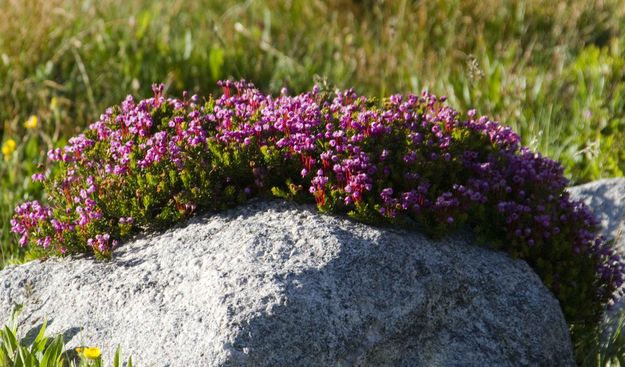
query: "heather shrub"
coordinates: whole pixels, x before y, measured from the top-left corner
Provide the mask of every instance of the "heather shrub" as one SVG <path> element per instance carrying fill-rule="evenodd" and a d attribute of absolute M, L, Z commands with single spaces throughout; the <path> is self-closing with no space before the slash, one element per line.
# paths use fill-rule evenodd
<path fill-rule="evenodd" d="M 11 225 L 22 246 L 30 246 L 31 252 L 62 254 L 84 252 L 107 258 L 119 243 L 134 230 L 166 226 L 201 211 L 220 210 L 257 196 L 276 196 L 305 202 L 314 200 L 320 210 L 346 214 L 369 223 L 383 222 L 414 226 L 437 238 L 457 228 L 470 226 L 484 243 L 527 261 L 559 300 L 575 341 L 596 328 L 602 310 L 623 281 L 624 263 L 607 242 L 597 236 L 598 222 L 582 203 L 573 201 L 565 191 L 567 181 L 559 164 L 521 145 L 519 137 L 510 129 L 471 110 L 464 117 L 445 104 L 445 99 L 426 93 L 406 96 L 396 95 L 384 100 L 370 100 L 349 90 L 332 93 L 317 87 L 307 93 L 291 96 L 284 89 L 279 97 L 262 94 L 247 82 L 220 82 L 224 94 L 201 102 L 197 97 L 184 94 L 182 99 L 165 98 L 162 86 L 154 86 L 154 97 L 136 102 L 130 96 L 119 105 L 108 109 L 85 133 L 70 139 L 67 146 L 48 151 L 49 169 L 32 177 L 43 182 L 48 196 L 47 203 L 27 202 L 17 207 Z M 586 348 L 579 343 L 579 354 Z"/>

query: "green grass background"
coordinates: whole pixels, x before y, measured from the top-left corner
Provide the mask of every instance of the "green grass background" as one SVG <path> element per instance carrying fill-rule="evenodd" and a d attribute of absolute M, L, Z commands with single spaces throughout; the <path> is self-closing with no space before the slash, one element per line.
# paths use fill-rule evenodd
<path fill-rule="evenodd" d="M 12 138 L 17 142 L 17 151 L 0 159 L 0 267 L 25 257 L 9 230 L 9 220 L 16 202 L 41 197 L 41 186 L 31 184 L 29 178 L 45 160 L 45 150 L 61 145 L 96 119 L 106 107 L 120 102 L 128 93 L 142 98 L 150 95 L 151 82 L 164 81 L 168 94 L 179 95 L 183 89 L 203 95 L 216 91 L 215 81 L 226 78 L 244 78 L 255 82 L 263 91 L 276 92 L 285 85 L 293 93 L 304 91 L 320 80 L 341 88 L 353 87 L 359 93 L 376 96 L 427 90 L 448 96 L 450 104 L 463 112 L 472 107 L 513 127 L 530 147 L 562 162 L 574 183 L 622 175 L 625 170 L 625 0 L 572 0 L 565 2 L 542 0 L 451 0 L 447 1 L 305 0 L 180 0 L 162 1 L 140 0 L 0 0 L 0 144 Z M 23 124 L 31 114 L 39 117 L 38 128 L 26 129 Z"/>
<path fill-rule="evenodd" d="M 152 82 L 165 82 L 168 94 L 179 95 L 184 89 L 202 95 L 217 91 L 216 80 L 230 78 L 251 80 L 264 91 L 276 93 L 285 85 L 293 94 L 309 89 L 317 81 L 341 88 L 354 88 L 358 93 L 380 97 L 396 93 L 420 92 L 423 88 L 448 97 L 450 105 L 462 111 L 474 108 L 514 128 L 531 148 L 562 162 L 573 185 L 605 177 L 622 176 L 625 171 L 625 1 L 619 0 L 409 0 L 240 0 L 0 0 L 0 145 L 11 139 L 17 142 L 16 152 L 0 157 L 0 267 L 29 258 L 8 230 L 14 206 L 21 201 L 42 198 L 41 186 L 30 182 L 31 174 L 39 171 L 48 149 L 64 145 L 69 137 L 81 131 L 109 106 L 120 102 L 127 94 L 148 98 Z M 38 117 L 38 127 L 29 130 L 23 125 L 32 114 Z M 624 342 L 614 343 L 622 350 Z"/>

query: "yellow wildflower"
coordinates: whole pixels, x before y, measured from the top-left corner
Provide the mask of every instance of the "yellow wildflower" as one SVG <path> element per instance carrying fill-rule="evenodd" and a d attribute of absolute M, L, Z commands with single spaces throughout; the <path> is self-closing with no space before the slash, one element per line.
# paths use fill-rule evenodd
<path fill-rule="evenodd" d="M 58 98 L 56 97 L 52 97 L 50 103 L 50 108 L 51 110 L 55 110 L 58 109 Z"/>
<path fill-rule="evenodd" d="M 75 349 L 77 353 L 78 353 L 84 356 L 85 358 L 93 360 L 100 358 L 101 354 L 100 348 L 96 347 L 88 347 L 82 348 L 80 347 Z"/>
<path fill-rule="evenodd" d="M 3 155 L 7 158 L 16 150 L 16 144 L 15 140 L 11 139 L 9 139 L 5 141 L 5 142 L 2 146 L 1 150 Z"/>
<path fill-rule="evenodd" d="M 24 124 L 24 127 L 28 129 L 33 129 L 37 127 L 38 123 L 38 117 L 35 115 L 31 115 L 28 119 Z"/>

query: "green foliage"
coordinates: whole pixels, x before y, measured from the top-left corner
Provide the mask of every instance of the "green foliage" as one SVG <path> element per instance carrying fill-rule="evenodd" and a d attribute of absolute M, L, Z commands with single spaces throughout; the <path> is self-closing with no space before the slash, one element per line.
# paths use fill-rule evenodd
<path fill-rule="evenodd" d="M 102 367 L 102 360 L 100 355 L 99 349 L 93 348 L 97 355 L 79 354 L 79 359 L 74 358 L 66 351 L 62 335 L 58 335 L 52 339 L 45 336 L 47 320 L 44 321 L 35 339 L 28 346 L 18 339 L 18 329 L 17 324 L 22 305 L 18 305 L 14 309 L 10 322 L 0 332 L 0 366 L 5 367 Z M 120 348 L 118 347 L 114 356 L 113 367 L 120 367 Z M 132 359 L 130 358 L 125 366 L 132 367 Z"/>
<path fill-rule="evenodd" d="M 582 362 L 581 366 L 596 367 L 610 366 L 617 367 L 621 367 L 625 366 L 625 311 L 621 311 L 619 316 L 612 320 L 603 323 L 591 332 L 586 334 L 580 341 L 588 352 Z"/>
<path fill-rule="evenodd" d="M 18 149 L 0 163 L 0 267 L 25 257 L 8 230 L 9 215 L 17 202 L 41 198 L 41 185 L 31 185 L 28 178 L 43 161 L 45 151 L 64 144 L 66 139 L 96 119 L 104 108 L 122 99 L 129 91 L 138 96 L 148 96 L 151 82 L 164 80 L 170 93 L 178 94 L 184 89 L 204 95 L 214 91 L 215 80 L 229 78 L 253 80 L 262 90 L 276 92 L 286 84 L 294 93 L 309 89 L 317 77 L 341 88 L 354 87 L 363 94 L 382 96 L 392 92 L 412 92 L 427 88 L 450 99 L 451 105 L 464 110 L 474 108 L 511 125 L 529 146 L 563 162 L 574 183 L 622 174 L 623 166 L 623 54 L 625 43 L 625 3 L 619 0 L 595 1 L 576 0 L 567 2 L 471 0 L 415 2 L 411 1 L 343 0 L 325 3 L 305 1 L 178 1 L 174 5 L 146 0 L 138 1 L 29 0 L 0 2 L 5 21 L 0 24 L 0 144 L 14 138 Z M 38 116 L 40 124 L 34 130 L 23 127 L 30 115 Z"/>
<path fill-rule="evenodd" d="M 61 169 L 43 180 L 50 200 L 44 205 L 36 201 L 23 203 L 17 209 L 12 225 L 21 242 L 54 254 L 86 252 L 107 258 L 132 229 L 160 227 L 183 220 L 196 212 L 220 210 L 245 201 L 250 197 L 270 195 L 315 203 L 321 211 L 341 213 L 370 224 L 385 222 L 409 224 L 439 239 L 457 227 L 473 227 L 486 244 L 527 261 L 560 302 L 580 359 L 587 352 L 579 341 L 594 331 L 606 303 L 621 284 L 625 263 L 613 251 L 613 245 L 597 237 L 597 224 L 588 208 L 572 201 L 565 191 L 566 181 L 559 164 L 519 145 L 519 137 L 510 129 L 470 111 L 466 120 L 432 94 L 393 96 L 374 105 L 350 91 L 337 92 L 333 99 L 315 92 L 277 98 L 261 93 L 245 82 L 223 81 L 224 95 L 199 105 L 196 97 L 181 99 L 163 97 L 162 86 L 154 85 L 154 97 L 136 102 L 131 98 L 110 109 L 83 134 L 70 139 L 69 145 L 49 153 L 51 164 Z"/>
<path fill-rule="evenodd" d="M 623 175 L 625 158 L 624 99 L 625 2 L 617 0 L 599 1 L 574 0 L 569 2 L 508 0 L 420 1 L 343 0 L 330 2 L 298 1 L 221 1 L 209 0 L 168 2 L 140 1 L 29 0 L 0 2 L 4 21 L 0 25 L 0 144 L 14 138 L 17 150 L 0 161 L 0 267 L 40 255 L 35 252 L 26 254 L 9 232 L 9 220 L 16 202 L 41 198 L 42 185 L 30 183 L 29 176 L 38 171 L 48 149 L 66 144 L 66 139 L 96 119 L 104 108 L 122 99 L 128 92 L 145 97 L 153 80 L 165 80 L 169 91 L 178 94 L 183 88 L 205 95 L 213 89 L 216 80 L 229 77 L 250 79 L 266 91 L 276 92 L 285 84 L 295 93 L 309 88 L 316 76 L 342 88 L 355 86 L 359 92 L 380 96 L 393 92 L 419 91 L 422 87 L 448 96 L 451 105 L 466 110 L 473 107 L 512 126 L 522 136 L 524 143 L 563 163 L 574 184 L 599 178 Z M 133 183 L 135 189 L 156 191 L 194 185 L 190 174 L 176 178 L 165 172 L 165 176 L 142 177 Z M 160 202 L 156 194 L 153 202 L 134 202 L 131 211 L 139 213 L 162 206 L 151 215 L 165 224 L 178 217 L 176 202 Z M 30 115 L 38 115 L 40 123 L 36 129 L 26 129 L 23 124 Z M 263 152 L 267 164 L 278 152 Z M 206 187 L 217 188 L 218 183 L 207 181 Z M 241 199 L 234 193 L 229 189 L 232 201 Z M 182 204 L 188 199 L 182 195 L 176 200 Z"/>

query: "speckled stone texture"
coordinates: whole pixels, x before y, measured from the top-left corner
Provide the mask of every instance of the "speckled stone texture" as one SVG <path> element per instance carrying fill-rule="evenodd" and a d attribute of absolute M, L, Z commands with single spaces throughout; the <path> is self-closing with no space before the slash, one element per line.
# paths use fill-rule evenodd
<path fill-rule="evenodd" d="M 615 248 L 617 253 L 622 256 L 625 256 L 625 178 L 614 178 L 601 180 L 582 185 L 572 187 L 568 189 L 574 199 L 581 200 L 590 207 L 600 220 L 603 228 L 602 234 L 607 238 L 615 240 Z M 615 321 L 621 312 L 625 312 L 625 298 L 621 298 L 616 304 L 609 308 L 606 313 L 607 321 L 611 322 Z M 621 292 L 625 292 L 625 286 L 620 289 Z"/>
<path fill-rule="evenodd" d="M 420 234 L 367 226 L 343 218 L 319 214 L 314 207 L 274 201 L 256 201 L 221 214 L 196 218 L 183 225 L 158 235 L 145 236 L 123 245 L 108 263 L 82 257 L 37 261 L 0 270 L 0 319 L 7 320 L 14 302 L 26 304 L 21 318 L 24 331 L 37 326 L 48 316 L 50 333 L 65 333 L 69 347 L 83 344 L 100 346 L 108 359 L 118 343 L 126 357 L 130 352 L 137 366 L 561 366 L 574 365 L 570 336 L 558 303 L 524 261 L 510 259 L 506 254 L 475 246 L 467 235 L 458 235 L 436 242 Z"/>
<path fill-rule="evenodd" d="M 620 254 L 625 255 L 625 178 L 614 178 L 601 180 L 582 185 L 572 187 L 568 189 L 574 199 L 581 200 L 590 207 L 600 220 L 604 229 L 603 234 L 609 238 L 617 238 L 616 245 L 617 250 Z"/>

